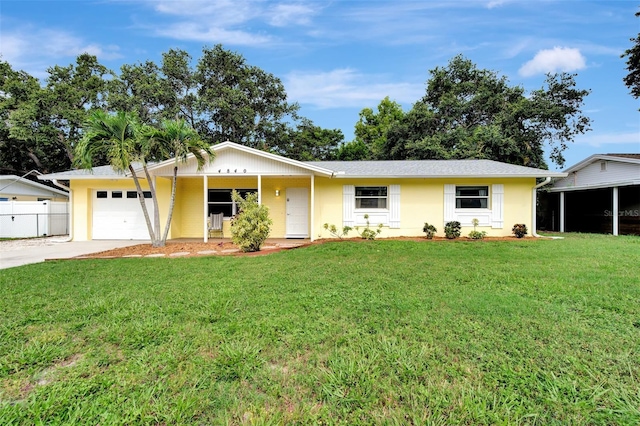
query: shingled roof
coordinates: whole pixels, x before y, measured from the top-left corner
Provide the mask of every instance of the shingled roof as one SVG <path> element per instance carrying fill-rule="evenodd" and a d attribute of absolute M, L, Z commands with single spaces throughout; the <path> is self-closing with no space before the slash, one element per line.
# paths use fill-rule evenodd
<path fill-rule="evenodd" d="M 356 177 L 369 178 L 379 177 L 418 178 L 443 178 L 466 177 L 564 177 L 566 173 L 553 172 L 546 170 L 509 164 L 490 160 L 394 160 L 390 161 L 336 161 L 306 162 L 314 165 L 334 171 L 334 177 L 347 177 L 352 178 Z"/>

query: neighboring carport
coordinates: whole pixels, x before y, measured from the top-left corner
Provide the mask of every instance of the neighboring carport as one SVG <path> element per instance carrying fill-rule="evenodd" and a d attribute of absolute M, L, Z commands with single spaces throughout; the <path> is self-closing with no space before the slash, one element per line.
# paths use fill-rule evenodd
<path fill-rule="evenodd" d="M 555 182 L 546 195 L 543 213 L 548 230 L 564 232 L 605 233 L 616 235 L 640 235 L 640 154 L 609 154 L 605 155 L 595 155 L 572 167 L 567 170 L 568 176 Z"/>

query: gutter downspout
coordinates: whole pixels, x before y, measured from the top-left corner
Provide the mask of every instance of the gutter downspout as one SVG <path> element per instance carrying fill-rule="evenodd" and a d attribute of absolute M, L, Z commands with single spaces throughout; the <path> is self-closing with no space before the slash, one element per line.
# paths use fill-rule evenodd
<path fill-rule="evenodd" d="M 69 195 L 69 232 L 68 237 L 62 240 L 56 240 L 53 242 L 61 243 L 68 242 L 72 241 L 73 237 L 73 222 L 72 218 L 73 206 L 72 199 L 73 201 L 73 194 L 72 190 L 68 187 L 60 183 L 56 179 L 52 179 L 52 183 L 57 186 L 67 191 Z"/>
<path fill-rule="evenodd" d="M 549 237 L 544 237 L 536 233 L 537 223 L 537 190 L 542 187 L 550 183 L 551 181 L 551 177 L 546 177 L 544 181 L 539 184 L 535 185 L 532 190 L 532 230 L 531 232 L 533 237 L 540 238 L 547 238 Z M 562 237 L 550 237 L 556 239 L 562 239 Z"/>

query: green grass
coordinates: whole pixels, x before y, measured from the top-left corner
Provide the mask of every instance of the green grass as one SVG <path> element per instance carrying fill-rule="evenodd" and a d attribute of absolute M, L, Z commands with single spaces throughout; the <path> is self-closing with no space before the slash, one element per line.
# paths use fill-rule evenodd
<path fill-rule="evenodd" d="M 640 237 L 569 235 L 564 241 L 400 241 L 334 242 L 257 257 L 228 257 L 59 261 L 2 270 L 0 283 L 0 424 L 541 424 L 640 424 Z"/>

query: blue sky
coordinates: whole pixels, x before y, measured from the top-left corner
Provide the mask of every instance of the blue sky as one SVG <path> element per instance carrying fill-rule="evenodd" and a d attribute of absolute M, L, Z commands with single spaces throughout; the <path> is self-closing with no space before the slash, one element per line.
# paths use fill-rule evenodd
<path fill-rule="evenodd" d="M 366 107 L 375 108 L 386 95 L 400 103 L 407 112 L 413 103 L 423 96 L 430 69 L 446 65 L 453 56 L 461 53 L 482 68 L 494 70 L 528 91 L 542 87 L 545 72 L 567 71 L 577 73 L 578 87 L 592 89 L 583 111 L 593 119 L 592 131 L 578 137 L 565 154 L 568 167 L 595 153 L 640 153 L 640 102 L 632 97 L 621 79 L 626 75 L 624 61 L 620 56 L 640 30 L 640 19 L 634 16 L 640 5 L 638 1 L 467 0 L 447 1 L 250 1 L 246 0 L 186 1 L 89 0 L 57 1 L 1 0 L 0 5 L 0 53 L 13 67 L 42 78 L 48 66 L 73 64 L 76 55 L 86 52 L 96 55 L 101 63 L 116 71 L 122 65 L 150 60 L 159 62 L 162 53 L 172 48 L 185 49 L 197 60 L 203 47 L 221 43 L 225 48 L 242 54 L 247 61 L 279 77 L 283 82 L 290 100 L 300 103 L 301 114 L 324 128 L 340 128 L 350 141 L 359 111 Z"/>

